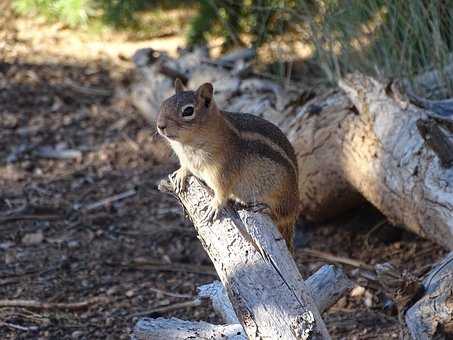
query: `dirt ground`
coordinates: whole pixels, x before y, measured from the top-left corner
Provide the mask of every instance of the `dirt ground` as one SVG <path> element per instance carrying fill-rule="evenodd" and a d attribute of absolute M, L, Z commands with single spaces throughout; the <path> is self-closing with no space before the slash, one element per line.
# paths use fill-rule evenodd
<path fill-rule="evenodd" d="M 153 131 L 122 94 L 131 77 L 132 64 L 127 59 L 139 45 L 127 44 L 120 48 L 115 41 L 97 45 L 93 43 L 90 51 L 70 52 L 73 45 L 82 50 L 86 41 L 60 27 L 33 26 L 34 35 L 25 23 L 6 37 L 0 60 L 0 300 L 34 300 L 41 303 L 67 303 L 66 308 L 5 306 L 5 301 L 0 301 L 0 339 L 128 339 L 138 316 L 175 317 L 190 320 L 220 321 L 208 305 L 191 308 L 171 308 L 175 304 L 193 299 L 198 285 L 213 281 L 217 276 L 189 222 L 185 220 L 176 201 L 156 190 L 156 182 L 173 170 L 174 165 L 162 164 L 152 157 Z M 369 265 L 390 261 L 420 276 L 445 254 L 441 248 L 400 229 L 387 225 L 380 214 L 367 205 L 329 224 L 317 225 L 299 222 L 296 242 L 296 260 L 303 275 L 307 276 L 326 262 L 305 252 L 309 248 L 357 260 Z M 324 314 L 325 320 L 334 339 L 390 339 L 399 337 L 398 318 L 379 288 L 367 281 L 357 279 L 355 289 Z M 357 267 L 343 266 L 351 278 L 357 278 Z M 170 311 L 158 312 L 161 306 L 168 306 Z M 102 52 L 113 46 L 114 54 Z"/>

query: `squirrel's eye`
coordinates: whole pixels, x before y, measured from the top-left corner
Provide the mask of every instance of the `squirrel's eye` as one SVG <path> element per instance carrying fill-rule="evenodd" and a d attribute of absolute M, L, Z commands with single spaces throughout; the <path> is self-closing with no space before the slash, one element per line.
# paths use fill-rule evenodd
<path fill-rule="evenodd" d="M 193 115 L 194 113 L 194 107 L 192 106 L 188 106 L 184 108 L 182 112 L 182 116 L 185 117 L 189 117 Z"/>

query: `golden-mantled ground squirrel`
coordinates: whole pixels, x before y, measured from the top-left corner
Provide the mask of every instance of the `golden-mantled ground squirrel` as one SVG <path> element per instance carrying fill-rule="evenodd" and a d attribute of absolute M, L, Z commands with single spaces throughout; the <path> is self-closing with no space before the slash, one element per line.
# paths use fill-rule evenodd
<path fill-rule="evenodd" d="M 292 252 L 293 246 L 294 225 L 299 213 L 298 172 L 297 161 L 293 147 L 280 129 L 271 123 L 254 115 L 221 111 L 213 100 L 213 86 L 209 83 L 202 84 L 196 91 L 184 91 L 182 83 L 177 79 L 175 83 L 176 94 L 162 102 L 157 121 L 157 131 L 168 140 L 179 159 L 181 166 L 174 174 L 177 191 L 183 190 L 187 176 L 191 174 L 204 181 L 214 192 L 215 196 L 206 217 L 210 219 L 217 214 L 229 199 L 248 205 L 262 204 L 268 208 L 271 216 Z"/>

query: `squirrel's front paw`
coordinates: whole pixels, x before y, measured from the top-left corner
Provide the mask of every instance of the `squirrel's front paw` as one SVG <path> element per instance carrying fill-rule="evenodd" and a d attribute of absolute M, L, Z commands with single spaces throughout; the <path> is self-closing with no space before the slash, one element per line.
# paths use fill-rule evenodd
<path fill-rule="evenodd" d="M 188 179 L 189 174 L 188 170 L 184 168 L 180 168 L 171 174 L 171 176 L 173 179 L 175 190 L 178 193 L 184 190 L 186 185 L 187 177 Z"/>

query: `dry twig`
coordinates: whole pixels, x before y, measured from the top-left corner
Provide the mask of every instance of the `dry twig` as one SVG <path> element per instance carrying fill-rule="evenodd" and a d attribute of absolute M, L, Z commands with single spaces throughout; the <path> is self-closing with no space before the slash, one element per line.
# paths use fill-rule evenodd
<path fill-rule="evenodd" d="M 374 267 L 363 262 L 353 259 L 345 257 L 337 256 L 333 254 L 328 253 L 317 250 L 311 249 L 303 249 L 303 252 L 311 256 L 315 257 L 331 262 L 343 264 L 371 271 L 374 271 Z"/>
<path fill-rule="evenodd" d="M 115 195 L 108 197 L 96 202 L 90 204 L 84 207 L 83 210 L 88 211 L 94 210 L 124 199 L 132 196 L 136 194 L 136 190 L 128 190 L 128 191 Z"/>
<path fill-rule="evenodd" d="M 17 215 L 14 215 L 2 217 L 0 217 L 0 224 L 4 223 L 17 221 L 24 220 L 43 220 L 48 221 L 53 220 L 57 220 L 61 217 L 60 216 L 53 214 L 21 214 Z"/>
<path fill-rule="evenodd" d="M 36 326 L 32 326 L 26 327 L 14 324 L 8 322 L 0 321 L 0 325 L 2 325 L 15 330 L 27 331 L 35 331 L 39 328 Z"/>
<path fill-rule="evenodd" d="M 200 306 L 203 302 L 201 299 L 197 298 L 196 299 L 189 301 L 179 303 L 171 304 L 154 308 L 150 310 L 142 312 L 140 312 L 129 315 L 129 317 L 139 317 L 144 316 L 155 313 L 162 313 L 176 310 L 180 309 L 189 308 Z"/>
<path fill-rule="evenodd" d="M 162 290 L 157 288 L 151 287 L 147 287 L 145 288 L 149 290 L 155 292 L 159 294 L 165 295 L 173 297 L 182 298 L 193 298 L 193 296 L 188 294 L 182 294 L 174 293 Z"/>
<path fill-rule="evenodd" d="M 66 79 L 65 81 L 65 85 L 66 85 L 73 90 L 80 93 L 81 94 L 89 96 L 96 96 L 109 97 L 113 94 L 111 90 L 104 89 L 98 88 L 94 88 L 80 85 L 76 83 L 70 79 Z"/>
<path fill-rule="evenodd" d="M 48 303 L 35 300 L 27 300 L 17 299 L 7 300 L 9 299 L 0 300 L 0 307 L 19 307 L 37 309 L 49 310 L 53 309 L 57 309 L 78 310 L 86 308 L 96 304 L 104 304 L 108 302 L 108 299 L 104 297 L 95 297 L 83 301 L 70 303 Z"/>
<path fill-rule="evenodd" d="M 176 272 L 191 273 L 207 275 L 212 275 L 217 276 L 217 274 L 213 267 L 208 266 L 187 264 L 179 263 L 172 263 L 168 264 L 150 260 L 139 258 L 137 258 L 128 263 L 122 265 L 128 267 L 143 267 L 148 270 L 167 272 Z"/>

